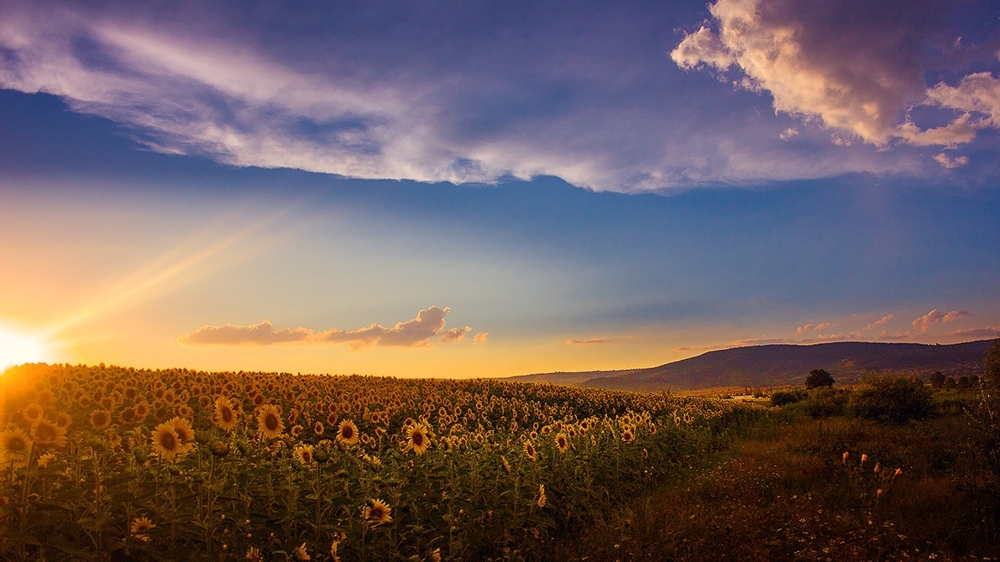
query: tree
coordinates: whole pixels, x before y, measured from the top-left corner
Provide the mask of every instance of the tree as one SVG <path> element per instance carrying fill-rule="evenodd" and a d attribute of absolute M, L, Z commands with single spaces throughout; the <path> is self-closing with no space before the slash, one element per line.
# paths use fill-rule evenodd
<path fill-rule="evenodd" d="M 984 362 L 983 373 L 983 383 L 995 389 L 1000 388 L 1000 339 L 997 339 L 987 351 Z"/>
<path fill-rule="evenodd" d="M 831 387 L 835 382 L 831 374 L 823 369 L 813 369 L 806 378 L 805 385 L 807 389 L 812 389 L 822 387 Z"/>
<path fill-rule="evenodd" d="M 941 390 L 945 383 L 946 377 L 941 371 L 937 371 L 930 375 L 929 380 L 932 387 L 936 390 Z"/>

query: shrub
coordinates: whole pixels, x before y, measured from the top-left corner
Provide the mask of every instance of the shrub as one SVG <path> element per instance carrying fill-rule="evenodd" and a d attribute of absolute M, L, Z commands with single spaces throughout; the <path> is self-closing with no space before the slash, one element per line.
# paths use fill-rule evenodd
<path fill-rule="evenodd" d="M 862 418 L 875 420 L 891 424 L 904 424 L 911 420 L 923 419 L 931 413 L 932 405 L 931 392 L 918 377 L 906 374 L 895 374 L 887 373 L 882 375 L 866 374 L 861 383 L 849 400 L 849 408 L 854 415 Z"/>
<path fill-rule="evenodd" d="M 791 391 L 777 391 L 772 393 L 770 397 L 770 402 L 772 406 L 777 406 L 779 407 L 798 402 L 808 396 L 800 390 L 793 390 Z"/>
<path fill-rule="evenodd" d="M 823 418 L 835 416 L 841 416 L 845 414 L 851 391 L 843 389 L 834 389 L 831 387 L 821 387 L 810 392 L 808 398 L 803 407 L 805 413 L 813 418 Z"/>

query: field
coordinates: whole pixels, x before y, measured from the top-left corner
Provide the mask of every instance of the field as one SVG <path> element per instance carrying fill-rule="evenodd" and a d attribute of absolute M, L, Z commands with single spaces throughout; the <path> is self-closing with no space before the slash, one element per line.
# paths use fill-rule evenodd
<path fill-rule="evenodd" d="M 738 434 L 770 414 L 764 406 L 665 394 L 644 394 L 482 380 L 403 380 L 354 376 L 303 376 L 273 373 L 211 373 L 180 370 L 153 371 L 101 366 L 28 365 L 9 370 L 0 380 L 0 461 L 0 560 L 165 560 L 199 558 L 209 560 L 534 560 L 551 559 L 567 541 L 587 533 L 614 514 L 732 443 Z"/>

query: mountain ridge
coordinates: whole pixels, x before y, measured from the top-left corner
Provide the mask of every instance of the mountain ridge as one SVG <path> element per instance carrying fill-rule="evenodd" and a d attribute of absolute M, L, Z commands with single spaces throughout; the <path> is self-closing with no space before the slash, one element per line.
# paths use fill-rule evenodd
<path fill-rule="evenodd" d="M 721 387 L 744 387 L 753 388 L 801 384 L 810 370 L 819 368 L 827 370 L 840 382 L 857 382 L 865 371 L 905 371 L 924 376 L 939 370 L 947 376 L 979 375 L 986 351 L 996 340 L 978 340 L 948 345 L 886 342 L 832 342 L 813 344 L 775 344 L 740 347 L 710 351 L 697 356 L 649 368 L 597 371 L 544 373 L 516 376 L 507 379 L 528 382 L 546 382 L 554 384 L 638 391 L 691 390 Z"/>

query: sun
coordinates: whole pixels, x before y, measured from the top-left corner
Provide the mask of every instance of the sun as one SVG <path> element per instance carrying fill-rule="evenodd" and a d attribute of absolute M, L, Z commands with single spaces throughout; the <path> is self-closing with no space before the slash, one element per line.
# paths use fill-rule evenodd
<path fill-rule="evenodd" d="M 48 357 L 48 350 L 46 345 L 40 338 L 20 333 L 0 324 L 0 372 L 4 371 L 10 367 L 26 363 L 46 362 Z"/>

